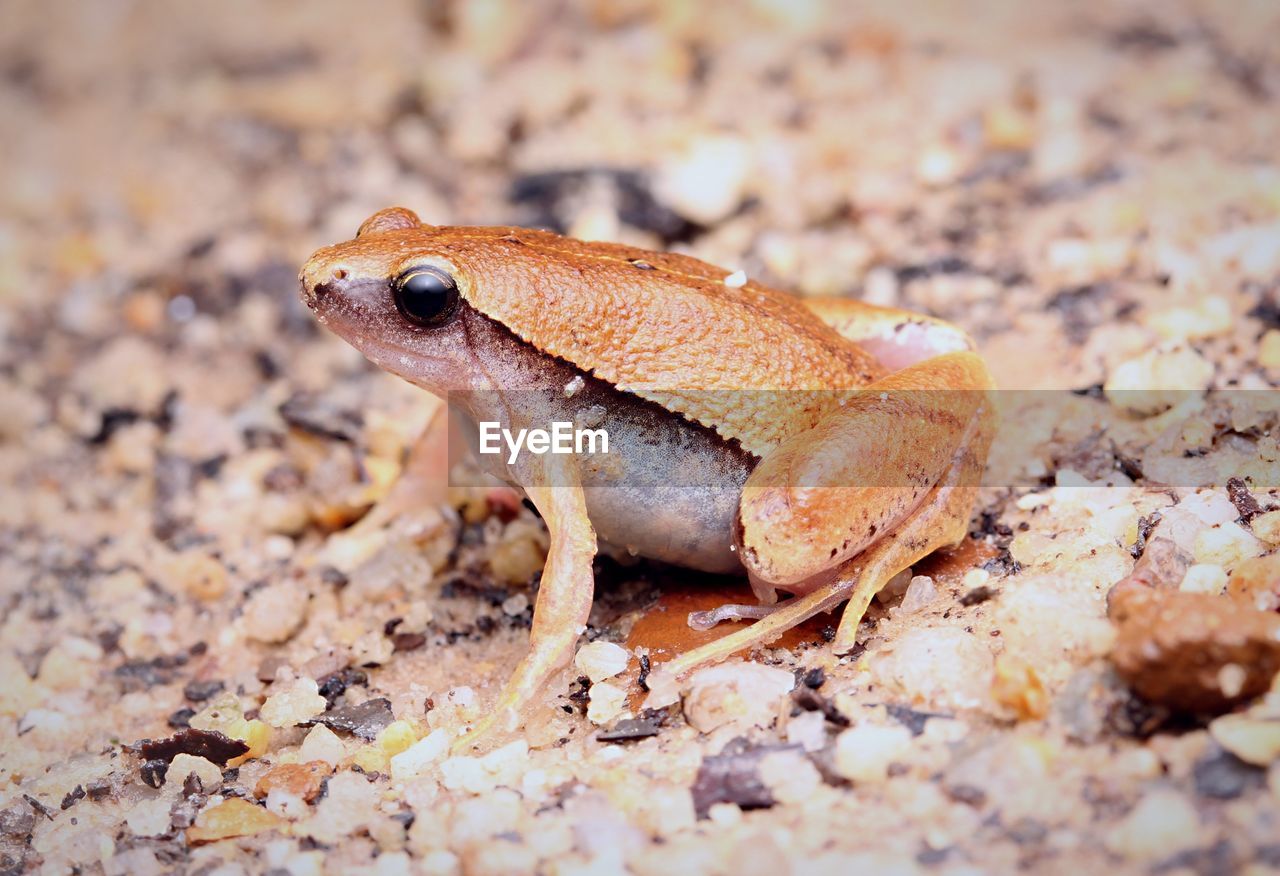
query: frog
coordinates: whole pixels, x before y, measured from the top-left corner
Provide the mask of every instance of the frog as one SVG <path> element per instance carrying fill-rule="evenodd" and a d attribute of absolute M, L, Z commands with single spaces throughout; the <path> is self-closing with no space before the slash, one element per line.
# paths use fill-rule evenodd
<path fill-rule="evenodd" d="M 969 334 L 957 326 L 926 314 L 839 297 L 798 297 L 693 257 L 513 226 L 428 225 L 408 208 L 390 207 L 368 217 L 351 240 L 316 250 L 299 272 L 301 299 L 321 323 L 381 368 L 445 400 L 463 422 L 519 426 L 550 416 L 607 427 L 609 454 L 532 454 L 490 457 L 485 469 L 526 496 L 546 524 L 549 545 L 534 603 L 527 650 L 502 687 L 492 708 L 457 740 L 454 750 L 467 750 L 517 732 L 574 654 L 593 606 L 595 555 L 608 546 L 675 566 L 743 577 L 753 599 L 689 619 L 705 628 L 723 619 L 754 621 L 649 669 L 647 706 L 671 704 L 694 671 L 773 641 L 810 617 L 845 606 L 829 645 L 836 656 L 851 653 L 871 600 L 890 580 L 933 552 L 965 539 L 994 430 L 991 375 Z"/>

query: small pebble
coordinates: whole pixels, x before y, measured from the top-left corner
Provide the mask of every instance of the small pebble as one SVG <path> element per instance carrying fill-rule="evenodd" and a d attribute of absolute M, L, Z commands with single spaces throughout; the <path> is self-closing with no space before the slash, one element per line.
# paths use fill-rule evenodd
<path fill-rule="evenodd" d="M 596 640 L 585 645 L 577 651 L 574 662 L 578 670 L 588 677 L 593 684 L 615 676 L 626 670 L 630 657 L 629 652 L 617 644 L 603 640 Z"/>
<path fill-rule="evenodd" d="M 1263 552 L 1264 546 L 1253 534 L 1234 522 L 1227 522 L 1203 530 L 1197 534 L 1192 545 L 1192 552 L 1198 564 L 1213 564 L 1230 567 L 1243 560 L 1258 556 Z"/>
<path fill-rule="evenodd" d="M 1270 547 L 1280 546 L 1280 511 L 1271 511 L 1262 514 L 1252 520 L 1251 525 L 1253 533 Z"/>
<path fill-rule="evenodd" d="M 899 607 L 900 613 L 909 614 L 917 612 L 929 606 L 938 597 L 938 591 L 933 578 L 926 576 L 913 576 Z"/>
<path fill-rule="evenodd" d="M 1188 568 L 1179 586 L 1182 592 L 1221 594 L 1225 589 L 1227 584 L 1227 575 L 1222 566 L 1208 563 L 1197 563 Z"/>
<path fill-rule="evenodd" d="M 1220 296 L 1204 296 L 1191 306 L 1177 307 L 1153 313 L 1147 320 L 1148 325 L 1162 337 L 1168 340 L 1181 340 L 1205 338 L 1229 332 L 1233 325 L 1233 317 L 1229 302 Z"/>
<path fill-rule="evenodd" d="M 294 827 L 296 833 L 326 843 L 336 843 L 366 828 L 376 818 L 381 795 L 378 786 L 368 781 L 365 776 L 353 771 L 341 771 L 332 776 L 327 783 L 325 795 L 319 801 L 312 816 Z"/>
<path fill-rule="evenodd" d="M 746 143 L 738 138 L 719 136 L 706 136 L 694 141 L 682 152 L 676 153 L 659 165 L 653 186 L 656 196 L 676 212 L 693 221 L 705 225 L 713 225 L 733 212 L 743 200 L 750 177 L 752 158 Z"/>
<path fill-rule="evenodd" d="M 202 552 L 194 550 L 175 555 L 159 566 L 158 573 L 162 584 L 176 592 L 185 592 L 202 601 L 211 602 L 221 598 L 229 587 L 228 574 L 224 566 L 216 559 Z"/>
<path fill-rule="evenodd" d="M 698 670 L 690 679 L 683 707 L 689 723 L 704 734 L 728 724 L 737 724 L 745 728 L 752 726 L 769 726 L 778 714 L 778 702 L 791 691 L 795 683 L 794 676 L 788 671 L 755 663 L 734 661 Z"/>
<path fill-rule="evenodd" d="M 814 792 L 822 783 L 822 777 L 810 760 L 798 751 L 781 751 L 768 754 L 761 761 L 759 767 L 759 777 L 776 801 L 783 804 L 801 805 L 811 798 Z"/>
<path fill-rule="evenodd" d="M 319 694 L 317 682 L 312 678 L 299 677 L 282 690 L 269 697 L 263 704 L 260 711 L 260 718 L 269 725 L 276 728 L 292 727 L 309 720 L 324 712 L 328 704 L 325 698 Z"/>
<path fill-rule="evenodd" d="M 134 805 L 125 816 L 125 822 L 130 832 L 139 837 L 161 836 L 170 830 L 170 811 L 173 801 L 166 796 L 153 799 L 145 799 Z"/>
<path fill-rule="evenodd" d="M 391 776 L 397 781 L 404 781 L 422 774 L 434 763 L 445 754 L 452 739 L 452 733 L 444 728 L 438 728 L 400 753 L 393 756 L 390 760 Z"/>
<path fill-rule="evenodd" d="M 332 772 L 330 765 L 323 761 L 312 761 L 304 763 L 281 764 L 274 767 L 259 779 L 255 787 L 256 796 L 263 798 L 276 791 L 284 791 L 309 803 L 315 800 L 322 790 L 323 782 Z"/>
<path fill-rule="evenodd" d="M 1105 837 L 1105 844 L 1111 851 L 1130 858 L 1149 860 L 1166 858 L 1180 851 L 1197 847 L 1200 842 L 1200 823 L 1193 804 L 1177 791 L 1160 789 L 1148 793 Z"/>
<path fill-rule="evenodd" d="M 1104 392 L 1111 404 L 1137 415 L 1151 415 L 1188 400 L 1195 393 L 1201 392 L 1209 386 L 1214 374 L 1214 366 L 1195 350 L 1187 346 L 1176 345 L 1156 348 L 1124 362 L 1114 369 L 1104 384 Z"/>
<path fill-rule="evenodd" d="M 944 144 L 936 144 L 924 150 L 920 155 L 916 164 L 916 179 L 923 184 L 932 187 L 941 187 L 951 183 L 958 177 L 961 169 L 961 159 L 956 150 Z"/>
<path fill-rule="evenodd" d="M 1280 554 L 1270 554 L 1245 560 L 1235 565 L 1232 569 L 1226 584 L 1227 595 L 1261 611 L 1275 611 L 1280 609 Z M 1262 518 L 1255 518 L 1254 524 Z"/>
<path fill-rule="evenodd" d="M 187 842 L 197 844 L 231 838 L 249 836 L 283 827 L 285 823 L 280 817 L 244 799 L 233 797 L 203 811 L 197 817 L 195 823 L 186 833 Z"/>
<path fill-rule="evenodd" d="M 1051 700 L 1043 682 L 1032 664 L 1006 651 L 996 659 L 992 695 L 997 702 L 1013 711 L 1019 720 L 1037 720 L 1047 716 Z"/>
<path fill-rule="evenodd" d="M 200 779 L 204 793 L 212 793 L 221 785 L 223 778 L 222 770 L 217 765 L 203 757 L 199 757 L 184 753 L 178 753 L 170 763 L 166 778 L 167 783 L 172 782 L 179 788 L 186 777 L 194 773 Z"/>
<path fill-rule="evenodd" d="M 344 744 L 337 734 L 324 725 L 317 725 L 310 730 L 299 748 L 299 759 L 304 762 L 315 761 L 323 761 L 336 768 L 346 755 Z"/>
<path fill-rule="evenodd" d="M 1280 371 L 1280 330 L 1274 329 L 1268 329 L 1260 339 L 1257 357 L 1258 365 L 1270 371 Z"/>
<path fill-rule="evenodd" d="M 530 521 L 517 520 L 507 527 L 501 539 L 491 552 L 489 562 L 490 568 L 496 578 L 505 584 L 516 585 L 526 585 L 544 566 L 546 559 L 546 535 L 540 524 Z"/>
<path fill-rule="evenodd" d="M 266 643 L 279 643 L 288 640 L 300 627 L 304 621 L 307 608 L 308 596 L 304 587 L 293 581 L 284 581 L 269 585 L 253 593 L 245 605 L 242 621 L 246 635 L 251 639 Z"/>
<path fill-rule="evenodd" d="M 910 730 L 900 725 L 880 725 L 864 723 L 845 730 L 837 737 L 835 747 L 835 769 L 841 775 L 854 782 L 871 783 L 883 782 L 887 777 L 889 765 L 909 749 L 912 739 Z"/>
<path fill-rule="evenodd" d="M 1254 717 L 1247 714 L 1233 714 L 1218 718 L 1209 725 L 1210 734 L 1226 750 L 1248 763 L 1264 767 L 1280 759 L 1280 720 Z"/>
<path fill-rule="evenodd" d="M 626 705 L 626 691 L 621 686 L 606 681 L 602 681 L 592 685 L 589 695 L 588 720 L 597 725 L 608 725 L 620 716 Z"/>

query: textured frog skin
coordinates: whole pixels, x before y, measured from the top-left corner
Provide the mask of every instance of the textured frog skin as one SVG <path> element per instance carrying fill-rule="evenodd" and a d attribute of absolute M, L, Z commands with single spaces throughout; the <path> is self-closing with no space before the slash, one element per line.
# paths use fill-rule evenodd
<path fill-rule="evenodd" d="M 718 432 L 759 456 L 786 438 L 812 428 L 840 399 L 832 390 L 860 388 L 884 373 L 874 357 L 827 326 L 794 297 L 751 281 L 736 288 L 723 283 L 728 272 L 691 257 L 653 252 L 616 244 L 584 242 L 550 233 L 512 227 L 437 227 L 385 221 L 366 225 L 357 239 L 320 251 L 311 261 L 341 266 L 354 276 L 393 277 L 423 259 L 448 266 L 465 301 L 541 351 L 564 360 L 618 388 L 656 402 Z M 731 390 L 788 390 L 763 396 Z"/>

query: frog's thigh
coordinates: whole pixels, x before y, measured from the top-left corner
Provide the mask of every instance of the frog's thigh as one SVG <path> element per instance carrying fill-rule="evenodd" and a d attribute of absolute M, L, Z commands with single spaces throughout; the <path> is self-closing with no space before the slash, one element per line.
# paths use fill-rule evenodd
<path fill-rule="evenodd" d="M 944 321 L 909 311 L 872 305 L 852 299 L 816 297 L 804 299 L 804 303 L 815 315 L 845 338 L 854 342 L 875 356 L 887 370 L 894 371 L 946 353 L 974 350 L 973 341 L 961 329 Z"/>
<path fill-rule="evenodd" d="M 550 536 L 550 546 L 534 608 L 530 637 L 530 649 L 504 687 L 492 712 L 455 745 L 455 750 L 467 749 L 489 734 L 504 734 L 517 730 L 530 706 L 547 695 L 546 686 L 552 675 L 569 662 L 579 637 L 585 629 L 592 605 L 594 585 L 592 562 L 596 549 L 595 533 L 587 515 L 585 500 L 580 486 L 526 487 L 527 494 L 545 520 Z M 557 477 L 546 482 L 562 484 L 567 482 Z"/>
<path fill-rule="evenodd" d="M 959 450 L 975 440 L 975 430 L 986 418 L 990 380 L 982 360 L 971 352 L 942 355 L 896 372 L 874 382 L 824 418 L 814 429 L 785 441 L 761 461 L 744 486 L 739 508 L 737 539 L 743 561 L 759 591 L 762 584 L 804 593 L 831 577 L 832 571 L 891 533 L 924 504 L 934 486 L 952 469 Z"/>

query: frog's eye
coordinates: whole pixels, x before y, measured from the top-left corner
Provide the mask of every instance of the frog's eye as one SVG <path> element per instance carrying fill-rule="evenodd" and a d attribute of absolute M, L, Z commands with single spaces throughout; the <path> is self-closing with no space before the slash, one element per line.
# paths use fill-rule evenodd
<path fill-rule="evenodd" d="M 393 296 L 397 307 L 403 316 L 412 322 L 422 325 L 439 324 L 455 310 L 459 295 L 456 283 L 447 272 L 432 266 L 422 266 L 411 269 L 400 276 L 393 284 Z"/>

